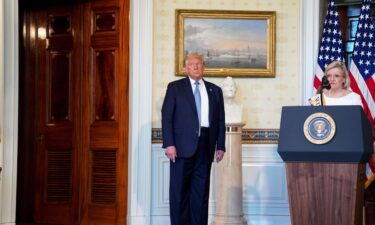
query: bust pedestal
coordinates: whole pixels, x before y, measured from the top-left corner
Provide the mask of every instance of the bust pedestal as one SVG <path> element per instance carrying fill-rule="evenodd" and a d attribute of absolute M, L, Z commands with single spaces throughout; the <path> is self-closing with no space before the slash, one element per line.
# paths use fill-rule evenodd
<path fill-rule="evenodd" d="M 216 213 L 212 225 L 246 225 L 247 223 L 244 217 L 243 210 L 243 199 L 242 176 L 242 127 L 246 124 L 242 123 L 226 123 L 226 152 L 222 161 L 216 165 L 216 186 L 215 184 L 216 192 L 215 194 L 216 198 Z"/>

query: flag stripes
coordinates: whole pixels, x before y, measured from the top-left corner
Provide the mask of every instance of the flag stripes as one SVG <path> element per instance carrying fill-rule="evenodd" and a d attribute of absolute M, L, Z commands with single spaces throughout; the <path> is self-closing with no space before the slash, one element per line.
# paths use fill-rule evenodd
<path fill-rule="evenodd" d="M 364 111 L 371 123 L 372 127 L 374 126 L 375 108 L 375 84 L 374 80 L 375 74 L 375 31 L 371 14 L 371 0 L 362 0 L 362 5 L 357 27 L 352 58 L 350 65 L 349 74 L 351 81 L 351 89 L 361 96 Z M 374 179 L 375 181 L 375 171 L 372 159 L 366 166 L 366 178 L 365 187 L 367 188 Z"/>

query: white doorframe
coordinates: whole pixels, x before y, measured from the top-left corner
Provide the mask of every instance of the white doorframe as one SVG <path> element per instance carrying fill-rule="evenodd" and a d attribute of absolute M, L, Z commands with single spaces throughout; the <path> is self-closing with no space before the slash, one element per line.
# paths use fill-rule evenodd
<path fill-rule="evenodd" d="M 320 31 L 319 32 L 320 23 L 320 0 L 302 0 L 300 7 L 301 20 L 300 29 L 300 60 L 301 64 L 300 69 L 300 94 L 301 98 L 300 101 L 300 105 L 304 105 L 308 104 L 308 98 L 312 96 L 313 92 L 313 81 L 317 59 L 317 54 L 318 50 Z"/>
<path fill-rule="evenodd" d="M 153 0 L 131 0 L 130 25 L 131 23 L 130 36 L 130 82 L 129 105 L 130 118 L 129 119 L 129 160 L 128 211 L 128 225 L 147 225 L 151 224 L 151 142 L 152 116 L 152 67 L 153 63 L 152 59 L 153 39 Z"/>
<path fill-rule="evenodd" d="M 3 55 L 3 84 L 2 95 L 2 104 L 1 104 L 3 115 L 1 127 L 2 135 L 0 135 L 3 153 L 2 154 L 3 159 L 2 161 L 3 169 L 1 173 L 1 183 L 0 200 L 1 198 L 0 220 L 2 224 L 15 224 L 16 200 L 17 174 L 17 158 L 18 126 L 18 99 L 19 79 L 18 68 L 19 64 L 18 27 L 18 1 L 14 0 L 1 0 L 1 21 L 3 26 L 4 32 L 1 32 L 1 41 L 3 45 L 2 51 Z"/>

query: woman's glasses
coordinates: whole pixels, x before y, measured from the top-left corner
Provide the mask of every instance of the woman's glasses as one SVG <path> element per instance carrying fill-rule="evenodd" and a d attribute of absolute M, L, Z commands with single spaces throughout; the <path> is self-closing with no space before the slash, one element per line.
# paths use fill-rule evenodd
<path fill-rule="evenodd" d="M 344 76 L 337 74 L 330 75 L 332 74 L 328 74 L 325 76 L 329 79 L 333 79 L 331 78 L 337 79 Z"/>

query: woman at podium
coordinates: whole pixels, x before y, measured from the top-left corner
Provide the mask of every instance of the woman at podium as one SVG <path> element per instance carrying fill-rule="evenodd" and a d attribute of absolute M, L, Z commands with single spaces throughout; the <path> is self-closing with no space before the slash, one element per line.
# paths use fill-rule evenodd
<path fill-rule="evenodd" d="M 350 84 L 350 80 L 347 69 L 344 63 L 339 61 L 333 61 L 326 67 L 324 75 L 322 79 L 321 85 L 317 91 L 317 95 L 309 100 L 312 105 L 362 105 L 361 99 L 359 95 L 349 90 Z"/>
<path fill-rule="evenodd" d="M 317 91 L 317 95 L 311 98 L 310 101 L 311 105 L 315 106 L 322 105 L 358 105 L 362 106 L 362 102 L 359 95 L 349 90 L 350 84 L 350 80 L 347 69 L 344 63 L 339 61 L 333 61 L 326 67 L 324 75 L 322 79 L 321 85 Z M 369 186 L 365 191 L 365 218 L 366 224 L 375 224 L 375 215 L 374 211 L 375 207 L 375 182 L 372 182 Z M 375 144 L 374 149 L 373 159 L 368 163 L 374 163 L 375 153 Z M 375 127 L 374 130 L 375 133 Z"/>

